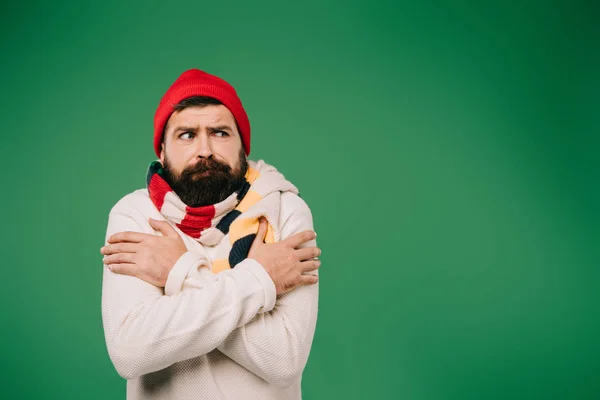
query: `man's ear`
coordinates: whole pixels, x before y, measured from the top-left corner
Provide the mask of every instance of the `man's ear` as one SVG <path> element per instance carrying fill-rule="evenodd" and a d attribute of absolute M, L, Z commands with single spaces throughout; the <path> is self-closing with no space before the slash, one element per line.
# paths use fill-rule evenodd
<path fill-rule="evenodd" d="M 164 140 L 161 144 L 160 160 L 162 165 L 164 165 Z"/>

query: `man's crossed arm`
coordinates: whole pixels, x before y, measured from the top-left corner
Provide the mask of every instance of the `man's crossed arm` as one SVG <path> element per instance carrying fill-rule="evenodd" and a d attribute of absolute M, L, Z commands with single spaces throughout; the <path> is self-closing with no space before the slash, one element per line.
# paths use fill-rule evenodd
<path fill-rule="evenodd" d="M 312 259 L 321 253 L 315 244 L 310 213 L 294 215 L 282 228 L 283 241 L 273 244 L 262 243 L 267 226 L 263 223 L 247 258 L 233 269 L 213 275 L 206 270 L 205 278 L 194 283 L 194 288 L 165 296 L 162 288 L 167 282 L 170 269 L 176 264 L 200 265 L 207 262 L 200 254 L 187 250 L 181 238 L 166 222 L 147 222 L 131 210 L 119 210 L 116 206 L 111 211 L 106 235 L 108 244 L 104 249 L 106 267 L 103 279 L 102 314 L 108 350 L 115 367 L 122 377 L 129 379 L 164 368 L 176 362 L 206 354 L 216 348 L 238 363 L 264 379 L 278 386 L 287 386 L 301 373 L 308 357 L 316 323 L 318 288 L 316 275 L 304 275 L 303 272 L 316 271 L 319 263 Z M 164 236 L 155 236 L 154 230 L 160 231 Z M 279 299 L 275 308 L 275 294 Z"/>

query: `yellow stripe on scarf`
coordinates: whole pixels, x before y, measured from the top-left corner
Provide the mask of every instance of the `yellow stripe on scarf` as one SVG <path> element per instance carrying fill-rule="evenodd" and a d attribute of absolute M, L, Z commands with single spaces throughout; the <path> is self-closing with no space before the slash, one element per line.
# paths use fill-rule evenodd
<path fill-rule="evenodd" d="M 261 195 L 258 193 L 252 190 L 248 190 L 248 191 L 242 200 L 237 206 L 238 207 L 234 208 L 242 213 L 245 212 L 252 206 L 262 199 Z"/>
<path fill-rule="evenodd" d="M 251 184 L 255 182 L 255 180 L 260 176 L 259 171 L 251 167 L 248 167 L 248 169 L 246 172 L 245 177 L 249 184 L 250 183 Z"/>
<path fill-rule="evenodd" d="M 257 217 L 242 218 L 238 217 L 230 226 L 229 234 L 230 236 L 230 243 L 233 245 L 237 240 L 252 234 L 256 234 L 258 232 L 259 222 Z M 268 224 L 265 240 L 266 243 L 273 243 L 274 241 L 273 229 L 271 225 L 272 224 Z"/>
<path fill-rule="evenodd" d="M 232 245 L 239 239 L 258 232 L 259 223 L 257 217 L 251 217 L 249 218 L 238 218 L 231 224 L 229 232 L 230 237 L 230 241 Z M 212 267 L 211 271 L 215 274 L 228 269 L 231 269 L 228 259 L 217 259 L 212 262 Z M 274 243 L 274 239 L 273 228 L 269 222 L 265 238 L 265 243 Z"/>
<path fill-rule="evenodd" d="M 219 260 L 214 260 L 212 263 L 212 269 L 211 271 L 216 274 L 224 270 L 230 269 L 230 265 L 228 260 L 226 259 L 217 259 Z"/>

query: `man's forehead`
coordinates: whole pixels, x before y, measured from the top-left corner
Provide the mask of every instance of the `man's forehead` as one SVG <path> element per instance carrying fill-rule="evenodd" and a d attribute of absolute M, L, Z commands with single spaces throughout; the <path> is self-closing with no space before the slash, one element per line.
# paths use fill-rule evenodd
<path fill-rule="evenodd" d="M 169 119 L 168 124 L 169 129 L 182 125 L 199 127 L 220 125 L 218 126 L 228 125 L 233 129 L 235 125 L 235 120 L 232 114 L 225 106 L 220 105 L 218 106 L 194 107 L 190 107 L 172 114 Z"/>

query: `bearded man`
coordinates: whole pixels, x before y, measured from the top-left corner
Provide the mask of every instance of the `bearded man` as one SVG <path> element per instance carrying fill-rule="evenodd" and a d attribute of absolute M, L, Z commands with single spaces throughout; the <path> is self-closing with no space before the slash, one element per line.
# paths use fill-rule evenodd
<path fill-rule="evenodd" d="M 316 244 L 311 211 L 299 195 L 297 188 L 274 167 L 263 161 L 250 161 L 250 126 L 248 117 L 234 88 L 221 78 L 195 68 L 181 74 L 161 99 L 154 118 L 154 149 L 158 158 L 150 163 L 146 176 L 146 187 L 123 196 L 110 211 L 103 254 L 102 319 L 108 354 L 119 375 L 127 380 L 126 399 L 301 399 L 301 374 L 308 359 L 317 320 L 319 249 Z"/>

